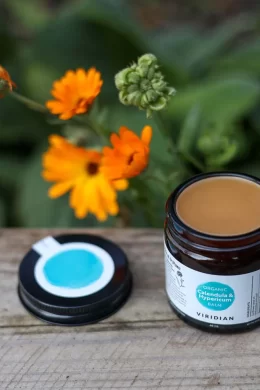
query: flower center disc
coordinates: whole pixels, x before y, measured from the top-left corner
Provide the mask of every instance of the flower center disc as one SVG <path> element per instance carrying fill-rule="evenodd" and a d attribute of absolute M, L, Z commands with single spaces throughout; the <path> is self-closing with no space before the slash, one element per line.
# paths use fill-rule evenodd
<path fill-rule="evenodd" d="M 87 170 L 88 174 L 92 176 L 93 175 L 97 174 L 99 169 L 99 165 L 96 163 L 88 163 L 87 166 Z"/>

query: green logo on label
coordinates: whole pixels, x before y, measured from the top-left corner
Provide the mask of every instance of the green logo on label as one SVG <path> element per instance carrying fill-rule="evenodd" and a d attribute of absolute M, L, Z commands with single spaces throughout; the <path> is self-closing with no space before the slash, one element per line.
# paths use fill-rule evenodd
<path fill-rule="evenodd" d="M 221 283 L 215 282 L 209 282 L 204 284 L 199 285 L 196 289 L 196 296 L 198 300 L 202 305 L 208 309 L 218 311 L 225 310 L 230 307 L 233 303 L 235 299 L 235 294 L 233 289 L 229 286 Z"/>

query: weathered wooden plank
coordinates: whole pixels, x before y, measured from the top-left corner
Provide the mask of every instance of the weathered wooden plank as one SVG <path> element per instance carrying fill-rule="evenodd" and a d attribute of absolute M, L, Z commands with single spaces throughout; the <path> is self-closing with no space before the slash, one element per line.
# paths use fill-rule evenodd
<path fill-rule="evenodd" d="M 106 329 L 98 326 L 95 332 L 88 327 L 74 328 L 63 328 L 55 327 L 52 333 L 45 333 L 46 327 L 21 328 L 11 336 L 11 329 L 6 329 L 0 340 L 0 389 L 76 389 L 80 390 L 91 389 L 136 389 L 211 390 L 259 390 L 260 386 L 259 355 L 260 341 L 259 332 L 253 332 L 246 334 L 227 336 L 203 333 L 187 326 L 174 327 L 174 323 L 169 321 L 153 327 L 154 323 L 144 324 L 139 323 L 131 329 L 119 329 L 108 324 Z"/>
<path fill-rule="evenodd" d="M 260 335 L 258 329 L 248 333 L 233 335 L 219 335 L 202 332 L 186 325 L 173 314 L 168 306 L 164 292 L 164 271 L 162 245 L 162 232 L 153 230 L 101 231 L 99 233 L 119 243 L 128 254 L 135 281 L 134 291 L 129 301 L 117 314 L 98 324 L 89 326 L 68 328 L 47 325 L 32 317 L 23 309 L 17 298 L 16 290 L 18 265 L 23 255 L 29 248 L 32 243 L 48 234 L 58 234 L 62 231 L 32 230 L 1 230 L 0 236 L 0 389 L 69 389 L 78 390 L 125 389 L 129 388 L 139 390 L 157 389 L 164 390 L 260 390 Z"/>

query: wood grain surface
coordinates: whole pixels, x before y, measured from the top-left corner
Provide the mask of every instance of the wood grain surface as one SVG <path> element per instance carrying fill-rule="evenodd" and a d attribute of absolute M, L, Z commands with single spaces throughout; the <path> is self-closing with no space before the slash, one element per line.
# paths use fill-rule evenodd
<path fill-rule="evenodd" d="M 134 288 L 130 299 L 120 311 L 108 319 L 96 325 L 69 328 L 47 325 L 28 314 L 19 302 L 16 291 L 18 266 L 23 256 L 34 242 L 49 234 L 57 235 L 69 231 L 59 230 L 0 230 L 0 389 L 61 389 L 68 390 L 131 389 L 146 390 L 150 389 L 197 390 L 260 390 L 260 334 L 259 329 L 243 334 L 231 335 L 219 335 L 202 332 L 187 325 L 177 318 L 168 306 L 164 290 L 164 271 L 162 230 L 137 230 L 80 230 L 80 232 L 99 234 L 113 240 L 121 246 L 128 255 L 134 278 Z"/>

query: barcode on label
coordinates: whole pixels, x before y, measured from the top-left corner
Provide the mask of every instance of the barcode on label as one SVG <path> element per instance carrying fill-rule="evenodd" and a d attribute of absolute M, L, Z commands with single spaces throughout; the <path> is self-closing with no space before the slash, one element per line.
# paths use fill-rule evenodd
<path fill-rule="evenodd" d="M 250 301 L 248 301 L 247 306 L 247 318 L 249 318 L 258 315 L 260 312 L 260 274 L 257 278 L 257 276 L 252 276 L 251 283 L 251 290 Z"/>

